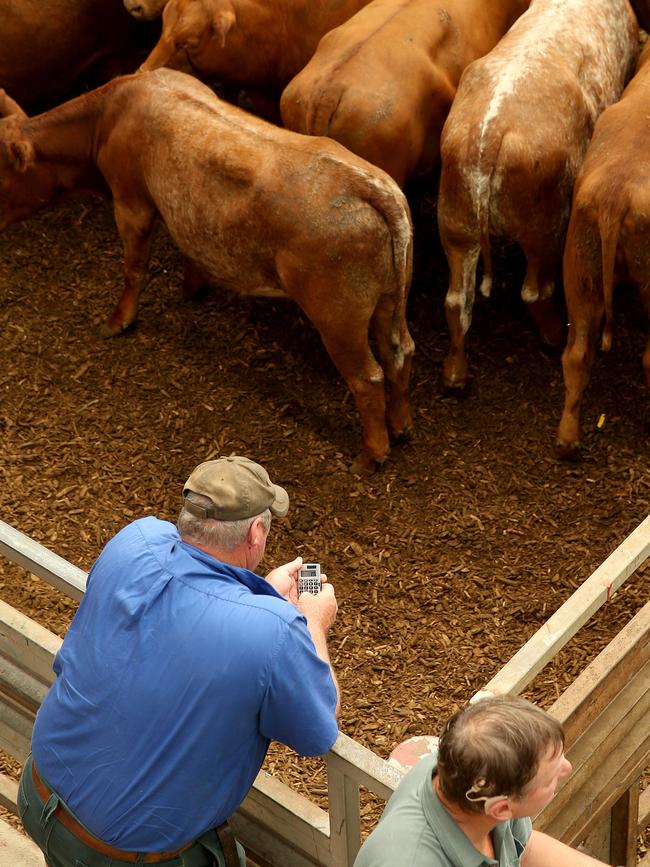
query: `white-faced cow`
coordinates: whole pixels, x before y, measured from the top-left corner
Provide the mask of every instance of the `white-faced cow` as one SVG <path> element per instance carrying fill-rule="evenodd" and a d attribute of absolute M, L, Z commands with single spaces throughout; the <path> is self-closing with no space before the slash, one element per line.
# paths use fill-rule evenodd
<path fill-rule="evenodd" d="M 613 325 L 613 293 L 617 280 L 639 287 L 647 312 L 650 317 L 650 60 L 650 42 L 640 58 L 638 69 L 619 102 L 607 109 L 598 120 L 580 172 L 576 181 L 563 261 L 563 274 L 569 321 L 568 341 L 562 359 L 566 392 L 564 409 L 558 430 L 557 449 L 560 457 L 574 459 L 580 456 L 580 413 L 583 395 L 593 363 L 599 331 L 602 325 L 602 349 L 606 351 L 611 348 Z M 650 389 L 650 337 L 643 352 L 643 365 L 647 382 Z"/>
<path fill-rule="evenodd" d="M 465 339 L 471 320 L 479 255 L 483 260 L 482 294 L 489 295 L 492 281 L 490 235 L 518 244 L 526 256 L 527 268 L 521 293 L 547 342 L 560 345 L 564 331 L 552 305 L 555 276 L 560 266 L 573 184 L 598 115 L 620 96 L 638 56 L 637 24 L 627 0 L 535 0 L 490 54 L 470 65 L 465 71 L 441 137 L 441 175 L 438 214 L 440 234 L 451 272 L 445 306 L 452 344 L 444 364 L 444 383 L 449 388 L 463 388 L 467 378 Z"/>
<path fill-rule="evenodd" d="M 450 108 L 462 72 L 469 63 L 488 52 L 529 5 L 530 0 L 375 0 L 322 38 L 313 57 L 285 88 L 280 105 L 283 122 L 288 129 L 311 135 L 327 135 L 385 170 L 402 186 L 411 177 L 431 172 L 438 161 L 441 130 Z"/>
<path fill-rule="evenodd" d="M 13 113 L 0 122 L 0 228 L 30 215 L 62 195 L 81 189 L 111 190 L 117 226 L 124 245 L 125 290 L 108 324 L 113 333 L 128 327 L 136 318 L 138 298 L 145 279 L 154 224 L 159 217 L 182 252 L 214 281 L 243 294 L 292 297 L 317 328 L 329 354 L 351 390 L 363 423 L 363 449 L 355 466 L 369 469 L 382 462 L 389 452 L 389 432 L 397 437 L 411 427 L 407 389 L 414 346 L 405 319 L 412 264 L 412 236 L 409 209 L 403 193 L 390 177 L 333 141 L 300 135 L 278 128 L 218 99 L 209 88 L 191 76 L 165 69 L 121 78 L 31 119 L 9 101 Z M 380 363 L 374 358 L 369 345 L 369 332 L 374 336 Z M 385 403 L 384 378 L 388 380 L 389 400 Z"/>

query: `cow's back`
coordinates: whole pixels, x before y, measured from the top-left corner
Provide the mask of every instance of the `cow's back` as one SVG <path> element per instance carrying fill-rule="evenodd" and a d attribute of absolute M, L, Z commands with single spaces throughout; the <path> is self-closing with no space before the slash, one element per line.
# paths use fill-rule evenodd
<path fill-rule="evenodd" d="M 175 242 L 186 255 L 198 261 L 224 284 L 236 283 L 239 290 L 271 294 L 275 249 L 299 247 L 303 256 L 322 258 L 325 248 L 353 259 L 355 250 L 377 242 L 378 258 L 392 280 L 393 267 L 383 254 L 387 249 L 392 256 L 390 220 L 373 201 L 376 192 L 385 203 L 393 203 L 408 233 L 408 209 L 399 189 L 388 176 L 332 141 L 303 136 L 278 128 L 216 98 L 211 90 L 193 78 L 166 68 L 132 77 L 129 86 L 117 92 L 104 117 L 102 137 L 106 142 L 99 160 L 104 175 L 115 177 L 115 166 L 121 176 L 117 182 L 124 190 L 139 188 L 149 194 Z M 250 286 L 241 270 L 242 255 L 250 262 Z"/>
<path fill-rule="evenodd" d="M 387 171 L 401 184 L 411 175 L 431 171 L 437 161 L 440 132 L 452 102 L 459 79 L 466 65 L 489 50 L 528 5 L 528 0 L 449 0 L 443 3 L 425 0 L 374 0 L 339 27 L 323 36 L 311 61 L 286 87 L 281 100 L 282 120 L 289 129 L 312 135 L 328 135 Z"/>
<path fill-rule="evenodd" d="M 554 214 L 561 202 L 564 213 L 557 218 L 560 225 L 567 219 L 569 202 L 567 198 L 598 115 L 620 96 L 638 53 L 636 24 L 627 0 L 536 0 L 492 51 L 466 68 L 443 132 L 441 146 L 443 172 L 457 177 L 448 179 L 452 188 L 463 188 L 473 211 L 478 214 L 489 200 L 491 228 L 506 233 L 511 211 L 524 207 L 521 193 L 536 184 L 540 201 L 550 200 Z"/>

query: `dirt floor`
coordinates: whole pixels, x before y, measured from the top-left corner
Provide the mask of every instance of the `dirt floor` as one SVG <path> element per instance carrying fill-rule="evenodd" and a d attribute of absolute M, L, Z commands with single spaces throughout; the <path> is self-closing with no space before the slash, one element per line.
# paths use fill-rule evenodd
<path fill-rule="evenodd" d="M 614 350 L 597 361 L 584 411 L 586 455 L 577 466 L 556 462 L 552 445 L 564 395 L 559 357 L 543 352 L 518 294 L 523 264 L 511 250 L 496 258 L 502 279 L 490 301 L 478 297 L 469 342 L 472 382 L 465 399 L 446 398 L 440 391 L 440 369 L 448 343 L 443 308 L 447 269 L 437 241 L 432 184 L 410 191 L 415 223 L 416 269 L 408 317 L 417 348 L 412 379 L 413 441 L 395 448 L 382 471 L 364 478 L 347 469 L 361 442 L 358 419 L 348 392 L 309 322 L 292 303 L 248 300 L 217 290 L 192 303 L 180 298 L 181 258 L 161 230 L 137 328 L 107 341 L 99 333 L 120 293 L 121 251 L 108 203 L 94 198 L 76 198 L 0 235 L 0 475 L 0 517 L 86 570 L 110 536 L 132 518 L 152 513 L 174 521 L 183 482 L 196 462 L 222 454 L 242 453 L 261 461 L 292 496 L 291 515 L 273 526 L 265 564 L 270 567 L 297 555 L 320 561 L 337 590 L 340 612 L 331 636 L 331 651 L 343 693 L 342 731 L 383 755 L 410 734 L 436 733 L 445 717 L 477 691 L 647 514 L 650 491 L 648 399 L 640 361 L 647 326 L 635 293 L 617 294 Z M 547 706 L 648 599 L 648 568 L 643 568 L 538 677 L 529 695 Z M 63 636 L 75 605 L 19 569 L 2 565 L 0 597 Z M 324 794 L 323 776 L 318 762 L 301 762 L 276 747 L 266 766 L 312 797 Z"/>

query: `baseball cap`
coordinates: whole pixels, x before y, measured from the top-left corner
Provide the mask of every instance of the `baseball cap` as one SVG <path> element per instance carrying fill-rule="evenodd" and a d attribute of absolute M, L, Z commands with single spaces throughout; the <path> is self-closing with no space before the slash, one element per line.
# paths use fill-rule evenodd
<path fill-rule="evenodd" d="M 287 492 L 281 487 L 272 483 L 266 470 L 259 464 L 245 457 L 234 455 L 204 462 L 194 469 L 184 485 L 183 494 L 185 508 L 196 516 L 226 521 L 234 521 L 256 516 L 268 509 L 277 517 L 285 517 L 289 508 L 289 498 Z M 187 498 L 192 492 L 206 496 L 212 501 L 213 506 L 206 509 Z"/>

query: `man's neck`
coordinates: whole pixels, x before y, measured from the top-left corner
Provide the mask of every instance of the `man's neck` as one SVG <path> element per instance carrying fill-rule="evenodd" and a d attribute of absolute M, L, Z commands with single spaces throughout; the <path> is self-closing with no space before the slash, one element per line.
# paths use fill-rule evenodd
<path fill-rule="evenodd" d="M 221 550 L 207 547 L 187 537 L 181 537 L 182 541 L 202 551 L 217 560 L 237 568 L 248 568 L 246 555 L 245 544 L 239 545 L 233 549 L 229 550 Z"/>
<path fill-rule="evenodd" d="M 437 773 L 433 778 L 432 784 L 440 802 L 454 821 L 461 829 L 476 849 L 491 858 L 495 858 L 495 854 L 492 840 L 491 833 L 498 823 L 491 817 L 483 814 L 469 813 L 463 810 L 456 804 L 446 798 L 440 789 Z"/>

